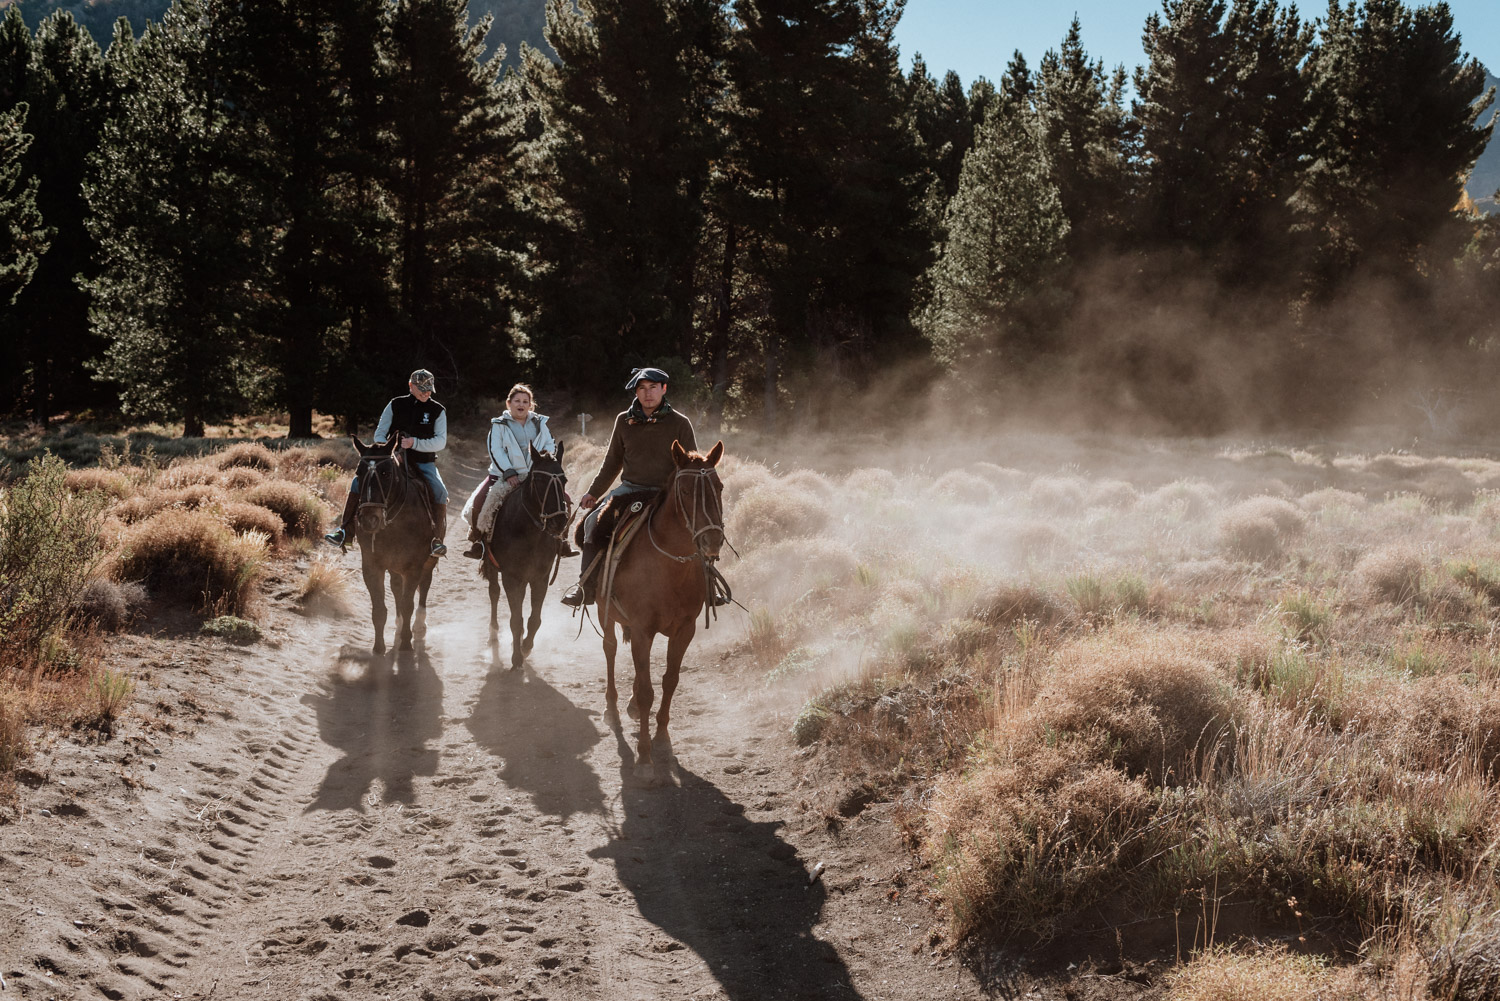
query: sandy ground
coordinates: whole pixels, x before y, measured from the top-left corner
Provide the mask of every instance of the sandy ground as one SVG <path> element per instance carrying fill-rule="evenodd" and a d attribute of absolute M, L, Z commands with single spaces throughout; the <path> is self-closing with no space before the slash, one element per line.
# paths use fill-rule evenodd
<path fill-rule="evenodd" d="M 0 998 L 565 998 L 895 999 L 1024 996 L 1033 990 L 1021 977 L 980 983 L 968 967 L 926 944 L 937 918 L 880 804 L 834 831 L 810 804 L 806 761 L 788 736 L 788 709 L 725 653 L 722 623 L 690 650 L 674 710 L 666 781 L 652 787 L 633 778 L 633 733 L 614 731 L 603 718 L 603 663 L 598 638 L 550 598 L 537 647 L 525 671 L 511 672 L 504 629 L 498 651 L 486 643 L 487 595 L 471 564 L 454 556 L 436 574 L 426 639 L 414 653 L 373 659 L 363 590 L 354 591 L 356 614 L 334 621 L 300 617 L 282 599 L 268 598 L 265 641 L 245 649 L 198 637 L 121 636 L 113 656 L 141 677 L 137 701 L 111 740 L 65 737 L 38 751 L 23 776 L 19 814 L 0 829 Z"/>

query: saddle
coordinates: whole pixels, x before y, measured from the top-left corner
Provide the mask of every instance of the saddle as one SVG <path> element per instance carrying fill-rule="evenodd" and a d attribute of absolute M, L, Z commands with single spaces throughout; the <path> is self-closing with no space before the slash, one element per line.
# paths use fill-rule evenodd
<path fill-rule="evenodd" d="M 600 508 L 595 525 L 594 545 L 603 550 L 608 549 L 616 531 L 625 523 L 635 520 L 633 516 L 646 510 L 649 506 L 649 502 L 657 496 L 658 491 L 634 491 L 608 498 Z M 575 532 L 575 545 L 583 546 L 585 521 L 580 520 Z"/>

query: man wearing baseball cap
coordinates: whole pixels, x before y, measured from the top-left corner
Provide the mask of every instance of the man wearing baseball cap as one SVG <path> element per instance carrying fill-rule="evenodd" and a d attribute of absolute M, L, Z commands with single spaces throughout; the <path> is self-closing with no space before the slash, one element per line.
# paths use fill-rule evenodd
<path fill-rule="evenodd" d="M 662 488 L 675 470 L 670 447 L 675 440 L 689 451 L 696 450 L 694 431 L 688 418 L 674 410 L 665 398 L 669 376 L 661 368 L 647 367 L 633 370 L 625 388 L 634 392 L 635 399 L 627 410 L 617 416 L 600 470 L 579 502 L 580 508 L 591 512 L 584 522 L 580 580 L 561 598 L 564 604 L 577 607 L 593 601 L 588 586 L 589 570 L 601 547 L 593 540 L 602 501 L 630 492 L 653 492 Z M 608 490 L 617 475 L 622 479 L 618 487 Z"/>
<path fill-rule="evenodd" d="M 373 438 L 377 444 L 385 444 L 393 431 L 401 432 L 400 447 L 406 450 L 406 459 L 411 469 L 421 475 L 432 490 L 434 535 L 431 546 L 431 556 L 443 556 L 447 551 L 444 541 L 448 493 L 436 466 L 436 454 L 446 446 L 446 409 L 432 397 L 436 377 L 427 369 L 418 369 L 410 375 L 408 384 L 409 394 L 392 399 L 383 410 Z M 352 483 L 339 528 L 325 536 L 327 542 L 342 546 L 351 534 L 358 507 L 358 477 Z"/>

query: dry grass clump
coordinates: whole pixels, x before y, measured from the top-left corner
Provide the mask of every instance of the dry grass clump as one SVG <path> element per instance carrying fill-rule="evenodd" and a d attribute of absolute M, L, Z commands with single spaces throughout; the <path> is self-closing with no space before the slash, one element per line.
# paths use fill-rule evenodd
<path fill-rule="evenodd" d="M 1366 555 L 1357 562 L 1351 575 L 1357 590 L 1366 596 L 1375 600 L 1399 604 L 1415 601 L 1421 594 L 1427 561 L 1418 549 L 1408 543 L 1394 543 Z"/>
<path fill-rule="evenodd" d="M 1259 496 L 1240 502 L 1220 514 L 1217 527 L 1220 543 L 1227 551 L 1242 558 L 1264 562 L 1277 559 L 1282 555 L 1284 542 L 1301 534 L 1305 527 L 1305 518 L 1295 505 L 1281 498 Z"/>
<path fill-rule="evenodd" d="M 1463 758 L 1474 762 L 1486 773 L 1500 765 L 1500 688 L 1493 682 L 1466 683 L 1453 675 L 1375 684 L 1347 694 L 1351 712 L 1371 736 L 1413 768 L 1443 770 L 1456 759 Z"/>
<path fill-rule="evenodd" d="M 296 446 L 283 450 L 278 457 L 278 470 L 284 478 L 300 478 L 308 475 L 320 467 L 352 469 L 357 465 L 358 455 L 345 439 L 337 439 L 314 446 Z M 573 445 L 570 440 L 567 454 L 571 455 Z"/>
<path fill-rule="evenodd" d="M 998 491 L 1005 493 L 1018 492 L 1026 486 L 1029 476 L 1021 470 L 982 461 L 972 464 L 973 470 L 979 475 L 990 481 Z"/>
<path fill-rule="evenodd" d="M 259 485 L 266 479 L 266 475 L 259 469 L 247 466 L 231 466 L 220 474 L 218 481 L 225 489 L 236 491 L 242 491 L 250 489 Z"/>
<path fill-rule="evenodd" d="M 212 462 L 198 459 L 174 462 L 157 477 L 157 487 L 163 490 L 176 490 L 190 486 L 218 484 L 220 472 L 218 466 Z"/>
<path fill-rule="evenodd" d="M 297 596 L 297 603 L 304 613 L 317 616 L 336 616 L 349 614 L 348 595 L 350 584 L 350 573 L 331 558 L 320 556 L 312 559 Z"/>
<path fill-rule="evenodd" d="M 125 532 L 111 570 L 117 580 L 137 582 L 145 586 L 153 599 L 189 604 L 195 611 L 242 614 L 251 606 L 255 588 L 262 572 L 267 543 L 263 536 L 237 536 L 221 521 L 206 512 L 167 509 Z"/>
<path fill-rule="evenodd" d="M 119 471 L 99 468 L 70 469 L 66 476 L 66 487 L 75 494 L 89 491 L 97 491 L 117 499 L 122 499 L 130 495 L 134 488 L 129 478 Z"/>
<path fill-rule="evenodd" d="M 1029 713 L 1019 724 L 1032 739 L 1044 742 L 1066 734 L 1098 748 L 1104 760 L 1158 783 L 1184 779 L 1205 747 L 1212 746 L 1232 720 L 1233 690 L 1205 659 L 1190 650 L 1182 634 L 1129 627 L 1075 641 L 1060 649 Z"/>
<path fill-rule="evenodd" d="M 995 490 L 989 481 L 973 473 L 962 470 L 950 470 L 934 480 L 928 491 L 934 496 L 949 499 L 958 503 L 973 505 L 987 505 L 993 503 L 995 496 Z"/>
<path fill-rule="evenodd" d="M 227 470 L 236 467 L 240 467 L 258 470 L 264 473 L 276 471 L 278 464 L 277 455 L 260 443 L 242 442 L 225 449 L 210 460 L 221 470 Z"/>
<path fill-rule="evenodd" d="M 14 783 L 10 777 L 18 763 L 27 759 L 32 751 L 26 736 L 26 714 L 15 691 L 8 687 L 0 686 L 0 802 L 9 798 L 6 786 Z"/>
<path fill-rule="evenodd" d="M 1056 596 L 1033 583 L 1004 583 L 976 598 L 968 610 L 967 616 L 993 627 L 1009 627 L 1023 620 L 1034 622 L 1042 626 L 1055 626 L 1068 618 L 1068 610 Z"/>
<path fill-rule="evenodd" d="M 851 472 L 844 478 L 843 489 L 847 492 L 851 491 L 874 497 L 888 497 L 896 494 L 900 487 L 900 481 L 896 475 L 890 471 L 882 468 L 862 467 Z"/>
<path fill-rule="evenodd" d="M 1128 510 L 1138 503 L 1139 493 L 1133 485 L 1125 481 L 1116 479 L 1106 479 L 1091 484 L 1086 497 L 1086 505 L 1091 508 L 1105 508 L 1117 510 Z"/>
<path fill-rule="evenodd" d="M 1310 512 L 1319 513 L 1329 509 L 1345 509 L 1351 511 L 1360 511 L 1366 509 L 1369 505 L 1367 498 L 1361 494 L 1337 488 L 1322 488 L 1303 495 L 1298 501 L 1299 506 Z"/>
<path fill-rule="evenodd" d="M 322 526 L 329 514 L 318 497 L 299 485 L 280 480 L 270 480 L 244 493 L 244 501 L 271 511 L 280 517 L 287 535 L 294 538 L 314 538 L 322 533 Z"/>
<path fill-rule="evenodd" d="M 146 600 L 146 592 L 139 584 L 115 581 L 104 577 L 95 577 L 88 581 L 74 605 L 74 613 L 79 620 L 94 626 L 105 632 L 116 632 L 127 627 L 139 613 Z"/>
<path fill-rule="evenodd" d="M 731 541 L 746 547 L 760 546 L 791 538 L 812 535 L 824 528 L 829 519 L 829 504 L 806 490 L 787 485 L 782 481 L 773 480 L 751 488 L 734 503 L 727 516 L 726 530 Z"/>
<path fill-rule="evenodd" d="M 1217 947 L 1198 955 L 1189 963 L 1168 974 L 1166 998 L 1170 1001 L 1290 1001 L 1362 1001 L 1366 996 L 1366 985 L 1356 969 L 1332 967 L 1314 957 L 1291 954 L 1280 948 L 1248 954 Z"/>
<path fill-rule="evenodd" d="M 1019 563 L 1044 563 L 1062 559 L 1071 554 L 1075 547 L 1066 533 L 1047 521 L 1037 520 L 1013 521 L 1009 519 L 997 519 L 985 524 L 981 524 L 975 532 L 975 541 L 981 548 L 1003 550 Z"/>
<path fill-rule="evenodd" d="M 834 499 L 836 491 L 832 483 L 821 474 L 809 469 L 797 469 L 780 478 L 780 483 L 784 486 L 805 491 L 826 503 Z"/>
<path fill-rule="evenodd" d="M 244 502 L 232 501 L 221 505 L 216 509 L 227 525 L 239 535 L 253 532 L 263 534 L 273 547 L 281 545 L 285 529 L 284 521 L 279 514 L 259 505 Z"/>
<path fill-rule="evenodd" d="M 188 510 L 221 506 L 227 502 L 227 497 L 220 487 L 209 484 L 196 484 L 189 486 L 171 489 L 149 489 L 129 497 L 114 507 L 110 514 L 125 524 L 133 524 L 144 520 L 167 508 L 178 508 Z"/>
<path fill-rule="evenodd" d="M 1083 479 L 1073 476 L 1038 476 L 1030 485 L 1027 492 L 1030 505 L 1037 510 L 1054 514 L 1074 512 L 1083 506 L 1088 484 Z"/>
<path fill-rule="evenodd" d="M 1160 487 L 1145 497 L 1142 502 L 1147 508 L 1185 520 L 1193 520 L 1201 518 L 1219 502 L 1218 491 L 1210 484 L 1200 480 L 1180 479 Z"/>

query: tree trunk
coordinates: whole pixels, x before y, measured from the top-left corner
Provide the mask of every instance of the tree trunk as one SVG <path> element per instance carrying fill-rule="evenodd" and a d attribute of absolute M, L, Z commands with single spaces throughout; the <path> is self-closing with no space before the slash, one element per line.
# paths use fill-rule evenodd
<path fill-rule="evenodd" d="M 305 439 L 313 437 L 312 424 L 313 407 L 309 404 L 302 404 L 291 407 L 289 414 L 289 429 L 287 437 L 291 439 Z"/>
<path fill-rule="evenodd" d="M 764 428 L 767 435 L 775 435 L 777 431 L 778 370 L 779 337 L 772 334 L 767 345 L 765 359 L 765 378 L 763 394 Z"/>
<path fill-rule="evenodd" d="M 722 435 L 723 412 L 729 383 L 728 349 L 734 315 L 733 282 L 738 232 L 732 224 L 727 226 L 714 321 L 712 329 L 710 423 L 714 435 Z"/>
<path fill-rule="evenodd" d="M 205 426 L 202 418 L 197 412 L 188 412 L 183 415 L 184 427 L 182 438 L 203 438 L 205 431 Z"/>

